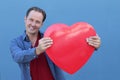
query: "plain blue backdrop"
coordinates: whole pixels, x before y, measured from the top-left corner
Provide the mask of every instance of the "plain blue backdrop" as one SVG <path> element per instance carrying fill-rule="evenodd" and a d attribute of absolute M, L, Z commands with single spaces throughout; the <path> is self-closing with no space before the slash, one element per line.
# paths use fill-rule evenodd
<path fill-rule="evenodd" d="M 26 12 L 29 7 L 33 6 L 37 6 L 42 8 L 46 11 L 47 15 L 47 19 L 44 24 L 41 30 L 44 32 L 47 28 L 49 26 L 52 24 L 57 23 L 64 23 L 68 25 L 71 25 L 77 22 L 84 21 L 89 23 L 94 26 L 94 27 L 101 38 L 102 42 L 102 44 L 98 51 L 95 51 L 91 58 L 90 59 L 85 65 L 83 68 L 73 75 L 69 76 L 65 73 L 66 79 L 67 80 L 120 80 L 120 34 L 119 36 L 120 28 L 120 0 L 1 0 L 0 3 L 0 80 L 20 80 L 20 71 L 18 66 L 12 59 L 9 49 L 10 40 L 19 35 L 22 34 L 25 28 L 24 23 L 24 17 Z"/>

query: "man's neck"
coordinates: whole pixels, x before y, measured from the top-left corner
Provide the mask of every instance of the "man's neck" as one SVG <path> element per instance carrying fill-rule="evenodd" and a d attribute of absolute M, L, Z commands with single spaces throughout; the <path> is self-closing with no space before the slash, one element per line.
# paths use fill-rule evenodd
<path fill-rule="evenodd" d="M 32 46 L 34 46 L 38 36 L 38 33 L 34 34 L 30 34 L 26 33 L 28 35 L 29 39 L 32 44 Z"/>

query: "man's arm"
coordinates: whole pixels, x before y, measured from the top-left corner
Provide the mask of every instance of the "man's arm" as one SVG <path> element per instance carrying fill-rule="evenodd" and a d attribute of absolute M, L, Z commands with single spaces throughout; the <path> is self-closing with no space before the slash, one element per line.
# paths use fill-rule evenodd
<path fill-rule="evenodd" d="M 24 63 L 29 62 L 36 57 L 35 50 L 35 48 L 30 48 L 27 50 L 23 50 L 18 44 L 17 40 L 15 39 L 11 41 L 10 48 L 11 53 L 14 61 L 18 63 Z"/>

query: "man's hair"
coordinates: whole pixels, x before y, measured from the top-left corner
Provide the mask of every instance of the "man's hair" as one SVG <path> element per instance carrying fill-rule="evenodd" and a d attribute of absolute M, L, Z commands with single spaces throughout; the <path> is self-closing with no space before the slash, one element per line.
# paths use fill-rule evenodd
<path fill-rule="evenodd" d="M 26 17 L 29 15 L 30 11 L 35 10 L 33 11 L 37 11 L 41 13 L 42 13 L 43 17 L 43 23 L 45 21 L 46 17 L 46 12 L 42 9 L 38 7 L 33 7 L 29 8 L 26 14 Z"/>

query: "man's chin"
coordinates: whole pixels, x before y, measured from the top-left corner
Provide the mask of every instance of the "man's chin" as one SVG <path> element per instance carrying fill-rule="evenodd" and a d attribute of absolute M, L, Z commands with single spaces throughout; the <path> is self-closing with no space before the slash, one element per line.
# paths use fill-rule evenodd
<path fill-rule="evenodd" d="M 27 31 L 29 34 L 33 34 L 33 35 L 37 33 L 39 31 L 35 30 L 29 30 Z"/>
<path fill-rule="evenodd" d="M 37 33 L 36 31 L 30 31 L 29 34 L 33 35 Z"/>

